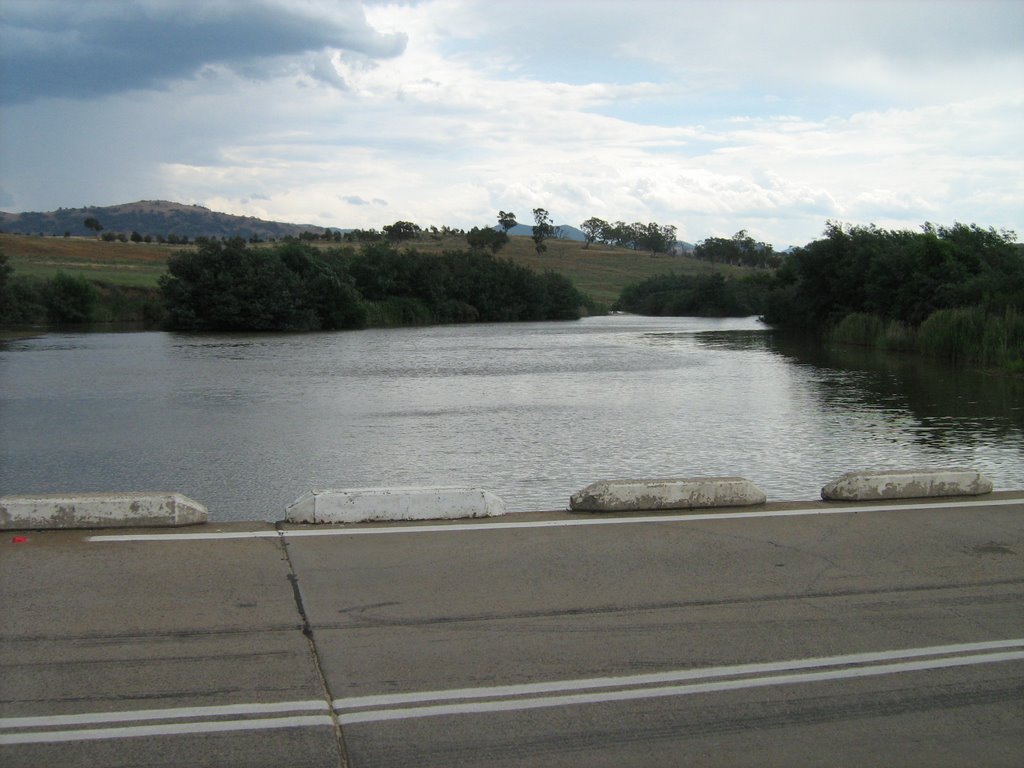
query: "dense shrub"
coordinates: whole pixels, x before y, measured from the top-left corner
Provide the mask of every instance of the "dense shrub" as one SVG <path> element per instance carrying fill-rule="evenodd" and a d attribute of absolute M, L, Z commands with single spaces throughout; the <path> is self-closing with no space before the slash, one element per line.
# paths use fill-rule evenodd
<path fill-rule="evenodd" d="M 97 299 L 97 293 L 93 284 L 84 277 L 58 272 L 45 286 L 43 293 L 48 319 L 54 324 L 76 324 L 90 322 Z"/>
<path fill-rule="evenodd" d="M 526 268 L 492 256 L 484 251 L 447 251 L 440 255 L 424 254 L 412 249 L 400 251 L 384 243 L 373 243 L 366 246 L 349 260 L 348 267 L 357 288 L 369 302 L 386 302 L 386 307 L 380 310 L 387 324 L 407 324 L 393 321 L 397 317 L 410 317 L 414 323 L 430 322 L 509 321 L 577 319 L 587 300 L 567 278 L 553 273 L 538 274 Z M 412 300 L 417 304 L 396 303 L 395 299 Z"/>
<path fill-rule="evenodd" d="M 885 321 L 898 321 L 916 327 L 938 310 L 977 306 L 997 315 L 1008 307 L 1024 306 L 1024 259 L 1012 233 L 959 224 L 949 227 L 925 226 L 923 232 L 889 231 L 871 227 L 844 227 L 830 223 L 823 237 L 790 254 L 776 273 L 777 284 L 768 302 L 765 319 L 772 324 L 809 329 L 829 328 L 853 312 L 874 315 Z"/>
<path fill-rule="evenodd" d="M 1024 265 L 1024 252 L 1015 242 L 1015 233 L 959 224 L 949 227 L 926 225 L 921 233 L 829 224 L 824 237 L 794 252 L 778 271 L 764 319 L 780 326 L 828 332 L 830 340 L 891 349 L 913 349 L 955 362 L 969 362 L 1018 369 L 1024 356 Z"/>
<path fill-rule="evenodd" d="M 615 309 L 647 315 L 668 316 L 748 316 L 762 313 L 765 309 L 768 291 L 773 284 L 770 273 L 759 273 L 736 279 L 728 279 L 716 272 L 702 275 L 663 274 L 654 276 L 624 289 L 615 305 Z"/>
<path fill-rule="evenodd" d="M 567 278 L 553 274 L 541 275 L 485 253 L 456 251 L 431 256 L 412 249 L 400 250 L 383 241 L 366 243 L 357 254 L 349 248 L 321 251 L 308 244 L 294 242 L 271 249 L 251 249 L 242 241 L 203 243 L 196 252 L 178 254 L 169 261 L 168 274 L 160 280 L 171 328 L 197 330 L 298 330 L 360 327 L 368 323 L 378 326 L 413 325 L 454 322 L 577 319 L 586 301 Z"/>
<path fill-rule="evenodd" d="M 304 330 L 360 327 L 365 323 L 365 309 L 340 259 L 323 259 L 311 245 L 291 243 L 271 249 L 250 249 L 240 238 L 226 242 L 206 242 L 195 251 L 176 254 L 168 261 L 168 273 L 161 277 L 160 285 L 166 305 L 168 326 L 181 330 Z"/>

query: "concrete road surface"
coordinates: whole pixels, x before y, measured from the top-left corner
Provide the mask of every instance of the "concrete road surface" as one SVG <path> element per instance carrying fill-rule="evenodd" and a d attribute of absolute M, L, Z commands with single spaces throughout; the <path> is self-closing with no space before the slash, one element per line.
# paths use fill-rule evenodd
<path fill-rule="evenodd" d="M 1020 765 L 1024 749 L 1024 493 L 1000 493 L 969 501 L 906 502 L 895 505 L 779 504 L 704 514 L 607 517 L 552 512 L 462 523 L 306 528 L 265 524 L 208 525 L 179 531 L 6 533 L 0 548 L 0 766 L 327 766 Z"/>

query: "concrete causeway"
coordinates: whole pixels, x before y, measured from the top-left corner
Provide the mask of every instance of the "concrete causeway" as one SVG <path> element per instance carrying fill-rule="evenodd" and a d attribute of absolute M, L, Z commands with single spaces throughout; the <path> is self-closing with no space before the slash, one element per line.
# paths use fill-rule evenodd
<path fill-rule="evenodd" d="M 215 524 L 171 529 L 4 531 L 0 549 L 0 766 L 284 766 L 958 765 L 1019 766 L 1024 739 L 1024 490 L 976 497 L 840 503 L 774 502 L 755 507 L 621 515 L 550 512 L 456 521 L 310 526 L 264 523 Z"/>

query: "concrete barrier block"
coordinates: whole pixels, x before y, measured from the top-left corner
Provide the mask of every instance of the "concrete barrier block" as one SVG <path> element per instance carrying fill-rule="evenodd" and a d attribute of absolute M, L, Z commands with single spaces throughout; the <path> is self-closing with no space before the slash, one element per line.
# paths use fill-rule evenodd
<path fill-rule="evenodd" d="M 376 488 L 313 490 L 304 494 L 286 508 L 286 521 L 296 523 L 350 523 L 386 521 L 470 518 L 505 515 L 505 505 L 500 498 L 484 490 L 466 487 L 435 487 L 431 488 Z"/>
<path fill-rule="evenodd" d="M 766 494 L 750 481 L 740 477 L 710 477 L 704 478 L 639 479 L 629 480 L 605 480 L 596 482 L 572 495 L 570 499 L 570 508 L 578 511 L 615 512 L 745 506 L 760 504 L 766 502 Z"/>
<path fill-rule="evenodd" d="M 856 472 L 848 473 L 825 485 L 820 492 L 823 500 L 848 501 L 859 501 L 932 497 L 945 497 L 979 495 L 992 492 L 993 484 L 977 471 L 972 469 L 951 468 L 940 470 L 925 469 L 919 470 L 892 470 Z"/>
<path fill-rule="evenodd" d="M 0 497 L 0 530 L 134 527 L 165 527 L 198 524 L 207 522 L 207 508 L 182 494 L 174 493 L 128 493 L 53 494 L 41 495 L 27 495 Z"/>

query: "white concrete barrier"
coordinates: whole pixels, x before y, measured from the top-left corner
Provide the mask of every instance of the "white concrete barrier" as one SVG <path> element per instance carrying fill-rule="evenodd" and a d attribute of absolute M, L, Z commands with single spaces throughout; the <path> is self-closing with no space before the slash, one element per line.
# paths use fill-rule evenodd
<path fill-rule="evenodd" d="M 972 469 L 951 468 L 940 470 L 925 469 L 919 470 L 892 470 L 856 472 L 848 473 L 825 485 L 820 492 L 823 500 L 846 501 L 855 501 L 979 495 L 992 492 L 993 484 L 977 471 Z"/>
<path fill-rule="evenodd" d="M 430 488 L 376 488 L 313 490 L 304 494 L 286 508 L 286 521 L 296 523 L 350 523 L 384 521 L 469 518 L 505 515 L 505 505 L 500 498 L 484 490 L 466 487 L 434 487 Z"/>
<path fill-rule="evenodd" d="M 128 493 L 53 494 L 41 495 L 25 495 L 0 497 L 0 528 L 4 530 L 176 526 L 197 524 L 207 522 L 207 508 L 182 494 L 174 493 Z"/>
<path fill-rule="evenodd" d="M 709 477 L 703 478 L 638 479 L 632 480 L 605 480 L 596 482 L 572 495 L 570 499 L 570 508 L 578 511 L 615 512 L 745 506 L 760 504 L 766 502 L 766 494 L 750 481 L 740 477 Z"/>

